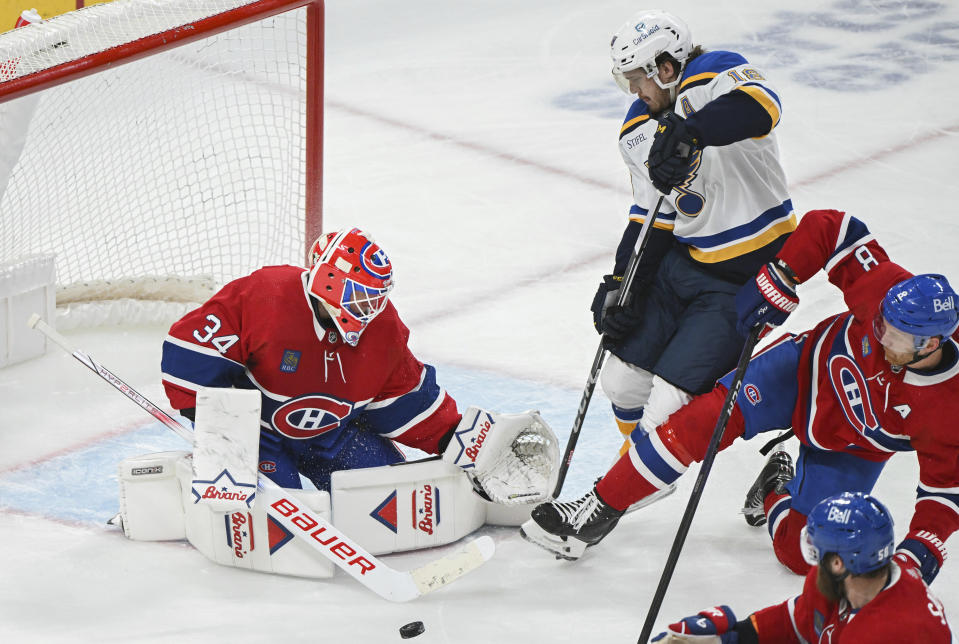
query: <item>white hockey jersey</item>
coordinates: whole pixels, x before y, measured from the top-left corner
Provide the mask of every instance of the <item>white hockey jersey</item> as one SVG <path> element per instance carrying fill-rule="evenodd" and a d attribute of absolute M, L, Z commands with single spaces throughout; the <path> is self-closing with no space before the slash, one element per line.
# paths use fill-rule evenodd
<path fill-rule="evenodd" d="M 720 271 L 753 275 L 758 268 L 755 253 L 795 229 L 796 219 L 787 192 L 785 174 L 781 166 L 776 138 L 773 130 L 768 135 L 723 146 L 707 147 L 694 155 L 690 179 L 667 195 L 654 227 L 671 231 L 677 240 L 686 245 L 691 259 Z M 676 112 L 686 118 L 715 99 L 734 90 L 745 92 L 769 112 L 774 128 L 780 117 L 780 100 L 762 73 L 738 54 L 724 51 L 702 53 L 687 65 L 677 91 Z M 660 196 L 648 177 L 647 160 L 657 126 L 644 101 L 637 99 L 630 108 L 620 133 L 620 150 L 631 175 L 634 203 L 630 211 L 630 220 L 642 223 Z"/>

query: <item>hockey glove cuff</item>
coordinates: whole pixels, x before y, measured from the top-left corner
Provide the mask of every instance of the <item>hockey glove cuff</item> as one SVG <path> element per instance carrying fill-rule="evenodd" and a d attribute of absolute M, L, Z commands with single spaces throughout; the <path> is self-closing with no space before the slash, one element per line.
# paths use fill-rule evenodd
<path fill-rule="evenodd" d="M 927 531 L 921 530 L 910 532 L 907 536 L 898 546 L 895 557 L 899 562 L 917 568 L 926 584 L 932 584 L 947 556 L 946 548 L 942 540 L 936 535 Z"/>
<path fill-rule="evenodd" d="M 657 190 L 664 194 L 669 194 L 673 189 L 686 181 L 691 171 L 690 165 L 696 152 L 702 148 L 697 133 L 678 115 L 671 112 L 660 120 L 648 157 L 648 170 L 650 179 Z"/>
<path fill-rule="evenodd" d="M 753 280 L 748 281 L 738 292 L 735 299 L 737 314 L 737 330 L 744 337 L 748 336 L 751 329 L 757 326 L 765 327 L 759 336 L 761 337 L 774 327 L 781 325 L 798 305 L 799 299 L 795 290 L 784 277 L 792 272 L 780 259 L 765 265 Z"/>
<path fill-rule="evenodd" d="M 668 630 L 654 637 L 651 641 L 663 644 L 694 643 L 699 644 L 738 644 L 739 637 L 735 629 L 736 625 L 736 618 L 730 606 L 724 605 L 701 611 L 696 615 L 688 617 L 668 626 Z"/>

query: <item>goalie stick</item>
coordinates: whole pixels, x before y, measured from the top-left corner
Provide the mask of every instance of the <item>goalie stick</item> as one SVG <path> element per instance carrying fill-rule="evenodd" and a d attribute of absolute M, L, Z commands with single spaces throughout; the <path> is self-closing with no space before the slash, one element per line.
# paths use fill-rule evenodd
<path fill-rule="evenodd" d="M 552 499 L 558 499 L 561 492 L 580 432 L 601 370 L 606 356 L 606 349 L 601 339 L 589 372 L 586 385 L 581 398 L 567 444 L 565 452 L 561 460 L 556 483 L 552 495 Z M 617 300 L 617 305 L 622 306 L 629 303 L 630 290 L 640 263 L 641 258 L 648 240 L 650 231 L 663 203 L 665 196 L 661 194 L 657 203 L 650 216 L 646 218 L 640 231 L 636 244 L 636 249 L 631 259 L 622 283 Z"/>
<path fill-rule="evenodd" d="M 297 538 L 308 544 L 352 577 L 383 598 L 397 602 L 405 602 L 439 589 L 482 565 L 492 557 L 496 546 L 490 536 L 481 536 L 454 552 L 409 571 L 399 571 L 389 567 L 308 507 L 288 491 L 261 474 L 258 477 L 257 497 L 271 508 L 270 516 L 279 522 Z M 115 388 L 189 443 L 193 444 L 193 432 L 84 352 L 72 346 L 66 338 L 34 313 L 27 324 L 42 333 Z"/>

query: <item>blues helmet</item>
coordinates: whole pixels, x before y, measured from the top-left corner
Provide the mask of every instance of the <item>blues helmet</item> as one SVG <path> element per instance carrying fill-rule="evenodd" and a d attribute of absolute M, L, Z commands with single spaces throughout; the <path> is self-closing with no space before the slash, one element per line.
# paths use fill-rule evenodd
<path fill-rule="evenodd" d="M 690 31 L 686 24 L 674 15 L 658 10 L 645 10 L 631 17 L 614 35 L 610 45 L 613 62 L 612 72 L 617 83 L 625 92 L 629 93 L 629 82 L 623 77 L 624 73 L 640 68 L 663 89 L 669 89 L 679 83 L 679 77 L 671 83 L 664 83 L 659 79 L 656 58 L 665 52 L 678 62 L 682 69 L 693 48 Z"/>
<path fill-rule="evenodd" d="M 804 558 L 811 565 L 820 565 L 827 553 L 837 553 L 849 572 L 856 575 L 867 573 L 879 569 L 888 563 L 894 554 L 894 541 L 893 520 L 887 508 L 876 499 L 866 494 L 846 492 L 826 499 L 817 504 L 809 514 L 801 539 Z"/>
<path fill-rule="evenodd" d="M 931 337 L 940 336 L 947 339 L 959 326 L 959 312 L 957 306 L 959 299 L 944 276 L 935 274 L 921 274 L 903 281 L 892 287 L 883 298 L 880 309 L 881 317 L 877 316 L 876 329 L 877 339 L 888 347 L 896 334 L 903 338 L 907 337 L 900 334 L 889 333 L 886 324 L 909 336 L 913 351 L 920 351 Z M 907 347 L 898 347 L 901 351 Z"/>

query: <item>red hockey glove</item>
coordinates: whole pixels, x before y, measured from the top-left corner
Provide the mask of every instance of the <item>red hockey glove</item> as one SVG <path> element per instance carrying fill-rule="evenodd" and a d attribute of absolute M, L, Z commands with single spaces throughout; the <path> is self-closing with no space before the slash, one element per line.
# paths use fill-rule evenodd
<path fill-rule="evenodd" d="M 795 290 L 780 274 L 791 275 L 792 271 L 780 259 L 765 265 L 754 278 L 741 287 L 736 296 L 735 301 L 737 313 L 737 330 L 745 338 L 756 325 L 765 327 L 759 336 L 761 337 L 774 327 L 782 324 L 788 316 L 798 305 L 799 299 Z"/>
<path fill-rule="evenodd" d="M 927 585 L 934 580 L 947 556 L 946 548 L 943 542 L 936 534 L 923 530 L 910 532 L 904 540 L 898 545 L 895 558 L 902 563 L 916 567 Z"/>
<path fill-rule="evenodd" d="M 650 642 L 659 642 L 663 644 L 671 644 L 685 642 L 694 643 L 698 641 L 716 641 L 717 637 L 722 644 L 738 644 L 739 636 L 735 629 L 736 625 L 736 618 L 730 606 L 724 605 L 701 611 L 696 615 L 688 617 L 668 626 L 668 630 L 654 637 Z"/>

